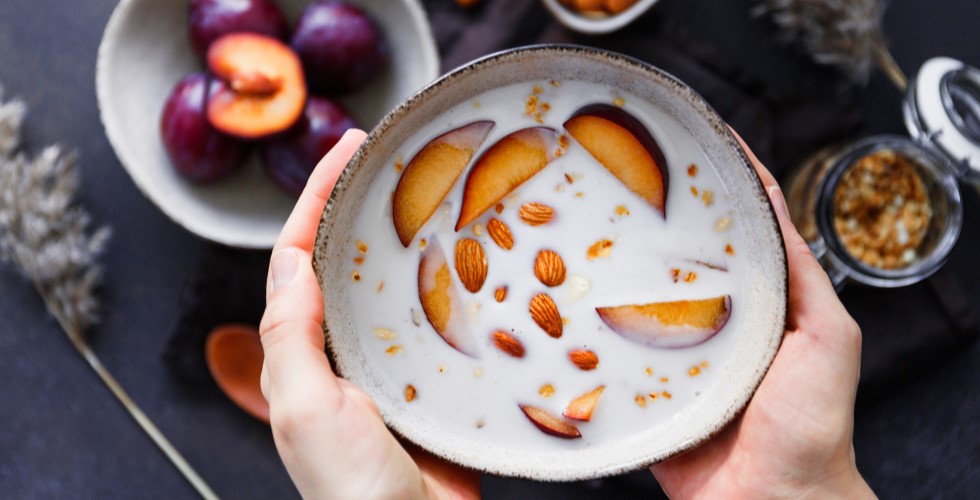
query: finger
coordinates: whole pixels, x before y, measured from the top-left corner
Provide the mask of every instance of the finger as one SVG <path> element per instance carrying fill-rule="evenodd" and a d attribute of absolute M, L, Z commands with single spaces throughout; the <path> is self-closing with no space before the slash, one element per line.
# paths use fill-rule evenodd
<path fill-rule="evenodd" d="M 791 220 L 783 192 L 774 177 L 745 143 L 735 130 L 731 130 L 748 156 L 753 166 L 759 174 L 770 198 L 785 244 L 789 274 L 790 320 L 799 315 L 815 317 L 828 314 L 827 307 L 838 307 L 843 310 L 835 290 L 826 273 L 814 257 L 808 245 L 798 232 Z"/>
<path fill-rule="evenodd" d="M 305 188 L 283 228 L 275 245 L 275 250 L 292 246 L 311 252 L 319 219 L 325 205 L 339 176 L 363 141 L 366 135 L 363 131 L 350 128 L 341 139 L 321 160 L 312 173 Z"/>

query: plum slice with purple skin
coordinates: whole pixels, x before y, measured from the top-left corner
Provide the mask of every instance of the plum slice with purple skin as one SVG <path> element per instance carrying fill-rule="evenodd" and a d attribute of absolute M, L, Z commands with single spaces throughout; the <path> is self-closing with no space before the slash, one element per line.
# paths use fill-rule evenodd
<path fill-rule="evenodd" d="M 263 34 L 284 41 L 288 39 L 289 29 L 285 17 L 273 0 L 191 0 L 188 5 L 188 15 L 189 37 L 195 53 L 204 61 L 210 44 L 222 36 L 232 33 L 246 32 Z"/>
<path fill-rule="evenodd" d="M 468 327 L 462 300 L 454 285 L 449 266 L 444 253 L 436 238 L 433 235 L 421 256 L 418 274 L 418 287 L 421 306 L 428 321 L 445 342 L 463 354 L 475 358 L 479 358 L 479 348 L 477 340 Z"/>
<path fill-rule="evenodd" d="M 565 130 L 601 164 L 629 189 L 665 216 L 666 197 L 668 190 L 668 171 L 663 153 L 657 142 L 646 128 L 638 119 L 619 107 L 603 104 L 592 104 L 579 109 L 564 125 Z"/>
<path fill-rule="evenodd" d="M 403 246 L 408 247 L 416 234 L 438 208 L 491 130 L 495 122 L 483 120 L 467 124 L 440 135 L 425 145 L 410 161 L 404 170 L 393 195 L 392 213 L 395 229 Z"/>
<path fill-rule="evenodd" d="M 519 405 L 519 407 L 530 421 L 544 433 L 557 437 L 567 439 L 576 439 L 582 437 L 578 428 L 562 419 L 539 407 L 528 405 Z"/>
<path fill-rule="evenodd" d="M 612 330 L 626 339 L 644 345 L 660 348 L 681 348 L 694 346 L 703 343 L 719 332 L 726 325 L 731 313 L 731 296 L 726 295 L 712 298 L 696 300 L 688 300 L 608 307 L 598 307 L 596 310 L 603 322 Z"/>
<path fill-rule="evenodd" d="M 198 183 L 209 183 L 227 177 L 239 169 L 247 157 L 249 150 L 245 144 L 221 133 L 212 127 L 206 117 L 206 105 L 210 82 L 204 73 L 192 73 L 178 82 L 167 99 L 162 113 L 160 127 L 163 144 L 176 170 L 181 176 Z"/>
<path fill-rule="evenodd" d="M 347 130 L 358 126 L 344 107 L 337 102 L 323 97 L 309 96 L 303 115 L 291 129 L 264 142 L 259 149 L 265 172 L 273 181 L 291 195 L 298 197 L 305 187 L 311 173 L 320 160 L 342 137 Z"/>
<path fill-rule="evenodd" d="M 372 18 L 359 7 L 341 1 L 330 0 L 313 2 L 304 11 L 297 25 L 291 41 L 292 46 L 302 61 L 310 88 L 315 92 L 331 95 L 336 95 L 358 90 L 378 74 L 388 62 L 389 50 L 382 32 Z"/>
<path fill-rule="evenodd" d="M 516 131 L 504 137 L 485 151 L 476 162 L 468 174 L 465 184 L 461 212 L 455 228 L 458 231 L 475 220 L 488 209 L 493 206 L 526 181 L 538 173 L 557 157 L 556 153 L 558 138 L 558 132 L 548 127 L 531 127 Z"/>

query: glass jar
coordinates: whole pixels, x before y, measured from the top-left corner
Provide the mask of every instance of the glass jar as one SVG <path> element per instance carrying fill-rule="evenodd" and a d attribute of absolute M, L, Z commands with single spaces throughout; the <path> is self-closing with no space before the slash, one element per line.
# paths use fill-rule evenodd
<path fill-rule="evenodd" d="M 945 263 L 962 229 L 963 219 L 958 179 L 980 182 L 980 71 L 949 58 L 937 58 L 926 62 L 910 85 L 903 106 L 905 121 L 913 138 L 892 135 L 872 136 L 854 143 L 831 146 L 812 155 L 797 168 L 787 184 L 787 201 L 792 219 L 838 290 L 849 282 L 878 287 L 898 287 L 915 283 L 931 275 Z"/>

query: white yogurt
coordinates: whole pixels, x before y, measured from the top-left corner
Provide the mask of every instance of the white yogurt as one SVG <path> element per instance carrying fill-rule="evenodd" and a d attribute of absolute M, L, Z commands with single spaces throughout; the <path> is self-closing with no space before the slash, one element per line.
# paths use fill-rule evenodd
<path fill-rule="evenodd" d="M 572 139 L 565 153 L 507 197 L 501 215 L 491 209 L 458 233 L 454 232 L 468 170 L 464 171 L 440 208 L 407 249 L 400 244 L 393 227 L 390 200 L 400 175 L 393 165 L 407 162 L 431 139 L 455 127 L 478 120 L 494 120 L 496 125 L 473 159 L 509 133 L 538 123 L 524 112 L 533 84 L 520 84 L 492 90 L 435 118 L 407 141 L 374 180 L 355 225 L 354 237 L 369 246 L 365 254 L 350 242 L 351 270 L 362 278 L 350 290 L 352 318 L 366 357 L 400 399 L 408 383 L 418 391 L 408 407 L 452 432 L 518 449 L 580 448 L 629 436 L 670 420 L 716 381 L 717 374 L 728 359 L 743 320 L 744 264 L 738 253 L 744 238 L 738 219 L 719 232 L 717 222 L 731 215 L 730 199 L 706 155 L 673 119 L 660 110 L 629 95 L 589 83 L 566 81 L 555 87 L 544 80 L 538 100 L 551 104 L 543 124 L 561 131 L 561 124 L 582 106 L 594 103 L 619 104 L 644 124 L 661 146 L 669 172 L 666 218 L 621 183 Z M 424 318 L 417 287 L 421 237 L 441 244 L 451 269 L 456 241 L 466 236 L 480 241 L 490 263 L 486 282 L 477 294 L 466 292 L 452 268 L 454 284 L 467 309 L 469 328 L 480 344 L 480 358 L 469 358 L 449 346 Z M 597 315 L 595 307 L 717 297 L 728 293 L 733 300 L 729 322 L 717 335 L 701 345 L 680 349 L 658 349 L 634 343 L 613 332 Z M 566 440 L 541 433 L 520 410 L 517 404 L 532 404 L 559 416 L 569 401 L 603 384 L 605 389 L 589 423 L 572 421 L 581 431 L 582 439 Z M 543 291 L 553 297 L 567 322 L 561 339 L 550 338 L 532 320 L 527 310 L 531 297 Z M 549 289 L 534 278 L 533 265 L 537 252 L 547 247 L 563 257 L 569 275 L 561 286 Z M 549 224 L 530 228 L 517 217 L 521 203 L 537 201 L 555 208 L 556 218 Z M 495 349 L 490 336 L 497 329 L 513 333 L 526 347 L 526 355 L 518 360 Z M 509 252 L 498 247 L 485 232 L 486 221 L 492 216 L 508 224 L 516 242 Z M 568 361 L 567 352 L 582 347 L 596 352 L 600 361 L 597 369 L 583 372 Z M 587 247 L 605 237 L 614 241 L 610 257 L 588 260 Z M 692 194 L 691 186 L 714 193 L 711 206 Z M 659 396 L 641 408 L 635 397 L 653 392 Z M 507 285 L 507 299 L 497 304 L 494 289 Z M 545 383 L 556 389 L 548 399 L 538 393 Z M 374 333 L 378 327 L 396 333 L 393 340 Z M 703 267 L 694 260 L 725 267 L 727 271 Z M 698 278 L 689 284 L 683 278 L 691 270 Z M 681 279 L 674 283 L 670 272 L 680 268 Z M 687 175 L 691 163 L 699 168 L 696 177 Z M 476 237 L 471 229 L 476 223 L 485 229 Z M 617 215 L 620 204 L 628 209 L 629 215 Z M 725 252 L 730 243 L 735 255 Z M 697 376 L 688 373 L 698 365 Z"/>

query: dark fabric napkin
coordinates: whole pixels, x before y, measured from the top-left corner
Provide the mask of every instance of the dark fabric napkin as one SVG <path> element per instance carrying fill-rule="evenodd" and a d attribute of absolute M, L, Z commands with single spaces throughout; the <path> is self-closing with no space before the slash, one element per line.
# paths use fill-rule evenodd
<path fill-rule="evenodd" d="M 577 43 L 623 52 L 667 70 L 698 91 L 745 140 L 777 177 L 782 177 L 807 153 L 840 140 L 854 140 L 860 134 L 864 119 L 855 103 L 859 92 L 846 86 L 838 74 L 809 64 L 801 57 L 799 73 L 791 84 L 778 84 L 722 56 L 717 43 L 691 37 L 683 24 L 667 15 L 648 14 L 626 29 L 611 35 L 587 37 L 569 32 L 550 17 L 538 0 L 491 0 L 474 10 L 462 10 L 451 0 L 429 0 L 425 2 L 442 56 L 445 71 L 474 58 L 510 47 L 536 43 Z M 977 317 L 980 293 L 980 234 L 977 230 L 980 201 L 974 189 L 964 189 L 965 229 L 946 267 L 925 282 L 899 289 L 888 290 L 849 286 L 840 296 L 864 332 L 861 398 L 869 399 L 885 393 L 884 385 L 911 377 L 975 341 L 980 334 Z M 199 266 L 189 275 L 164 359 L 178 377 L 193 381 L 209 380 L 203 358 L 204 337 L 211 328 L 225 322 L 244 322 L 257 325 L 264 306 L 264 286 L 269 252 L 247 252 L 214 246 L 202 256 Z"/>

